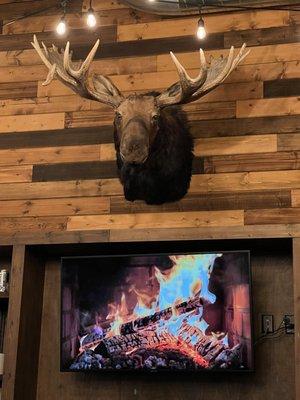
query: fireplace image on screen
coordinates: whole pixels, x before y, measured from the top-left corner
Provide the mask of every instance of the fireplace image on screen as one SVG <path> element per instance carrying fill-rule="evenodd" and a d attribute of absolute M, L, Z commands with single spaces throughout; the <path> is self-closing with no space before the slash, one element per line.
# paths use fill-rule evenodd
<path fill-rule="evenodd" d="M 215 370 L 248 371 L 253 369 L 251 321 L 250 272 L 248 251 L 183 254 L 161 254 L 62 258 L 61 328 L 61 370 L 66 371 L 110 370 L 187 371 L 211 371 Z"/>

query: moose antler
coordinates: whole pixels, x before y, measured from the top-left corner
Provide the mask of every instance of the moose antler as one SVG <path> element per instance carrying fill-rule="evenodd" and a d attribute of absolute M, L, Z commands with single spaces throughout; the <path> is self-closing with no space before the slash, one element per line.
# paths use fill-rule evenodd
<path fill-rule="evenodd" d="M 209 66 L 207 66 L 203 50 L 200 48 L 200 56 L 201 68 L 199 74 L 195 79 L 191 78 L 173 53 L 170 53 L 173 61 L 177 69 L 179 77 L 179 81 L 172 85 L 157 98 L 157 102 L 160 107 L 164 107 L 178 104 L 182 104 L 194 101 L 203 96 L 213 89 L 225 80 L 228 76 L 249 53 L 251 50 L 245 51 L 247 45 L 244 43 L 236 57 L 234 59 L 234 47 L 231 47 L 228 57 L 220 57 L 212 60 Z"/>
<path fill-rule="evenodd" d="M 32 45 L 37 52 L 41 59 L 49 70 L 46 80 L 42 85 L 48 85 L 56 77 L 67 86 L 77 93 L 82 97 L 98 101 L 116 108 L 123 99 L 123 97 L 117 88 L 110 80 L 110 79 L 102 75 L 94 74 L 92 78 L 93 87 L 91 87 L 88 81 L 88 75 L 89 69 L 100 43 L 98 39 L 85 60 L 81 64 L 77 65 L 77 70 L 75 64 L 72 60 L 72 52 L 70 52 L 70 45 L 68 41 L 64 50 L 59 51 L 57 47 L 53 45 L 48 49 L 42 41 L 43 50 L 34 34 Z"/>

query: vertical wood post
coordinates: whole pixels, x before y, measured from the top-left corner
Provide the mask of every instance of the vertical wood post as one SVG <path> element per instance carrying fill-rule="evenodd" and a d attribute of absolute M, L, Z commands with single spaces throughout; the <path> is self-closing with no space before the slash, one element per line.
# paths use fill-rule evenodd
<path fill-rule="evenodd" d="M 293 238 L 293 267 L 294 289 L 294 309 L 295 331 L 295 389 L 296 391 L 295 400 L 300 400 L 300 238 Z"/>
<path fill-rule="evenodd" d="M 17 364 L 18 348 L 18 344 L 20 325 L 23 279 L 24 271 L 25 245 L 17 245 L 13 247 L 11 271 L 10 275 L 9 302 L 4 345 L 4 352 L 5 356 L 4 365 L 4 371 L 2 393 L 2 400 L 14 400 L 14 391 L 15 385 Z"/>
<path fill-rule="evenodd" d="M 18 245 L 13 248 L 12 266 L 10 284 L 9 303 L 4 348 L 5 355 L 2 400 L 35 400 L 36 397 L 40 336 L 43 298 L 44 275 L 45 271 L 43 259 L 33 254 L 31 250 L 22 245 Z"/>

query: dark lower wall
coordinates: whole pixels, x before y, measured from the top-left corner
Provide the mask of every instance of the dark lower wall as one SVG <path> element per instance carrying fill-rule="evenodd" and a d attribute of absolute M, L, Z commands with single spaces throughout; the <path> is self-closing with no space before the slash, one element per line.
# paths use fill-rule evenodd
<path fill-rule="evenodd" d="M 68 400 L 90 399 L 105 400 L 163 400 L 167 399 L 180 400 L 261 400 L 269 399 L 276 400 L 294 400 L 294 337 L 286 335 L 279 339 L 265 341 L 255 346 L 256 371 L 252 374 L 219 375 L 175 376 L 160 375 L 153 376 L 137 374 L 125 375 L 66 373 L 59 373 L 59 327 L 60 305 L 59 299 L 60 279 L 60 259 L 57 257 L 47 261 L 46 268 L 39 368 L 37 400 L 59 399 Z M 252 249 L 253 293 L 254 305 L 254 323 L 256 335 L 258 334 L 260 313 L 274 313 L 276 325 L 280 324 L 283 314 L 293 313 L 292 258 L 290 250 L 281 248 L 279 241 L 275 241 L 268 248 Z"/>

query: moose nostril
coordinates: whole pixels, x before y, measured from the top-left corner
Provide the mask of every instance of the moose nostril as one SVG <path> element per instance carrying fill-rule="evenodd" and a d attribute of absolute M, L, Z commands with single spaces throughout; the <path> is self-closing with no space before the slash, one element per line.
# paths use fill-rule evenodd
<path fill-rule="evenodd" d="M 141 145 L 140 147 L 140 144 L 136 143 L 134 143 L 129 146 L 129 150 L 130 152 L 134 152 L 140 149 Z"/>

